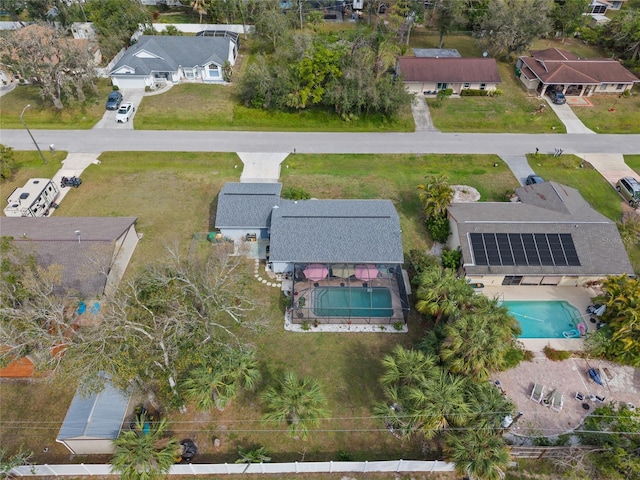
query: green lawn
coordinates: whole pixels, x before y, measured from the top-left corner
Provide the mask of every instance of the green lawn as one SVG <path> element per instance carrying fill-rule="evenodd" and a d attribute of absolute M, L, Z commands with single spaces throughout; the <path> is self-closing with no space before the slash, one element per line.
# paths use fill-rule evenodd
<path fill-rule="evenodd" d="M 403 246 L 406 253 L 412 248 L 427 249 L 432 245 L 420 216 L 420 207 L 416 193 L 416 186 L 424 182 L 425 176 L 447 174 L 452 184 L 472 185 L 479 190 L 483 201 L 494 201 L 506 198 L 506 194 L 519 185 L 511 172 L 498 156 L 490 155 L 291 155 L 283 162 L 281 179 L 285 188 L 293 186 L 305 188 L 314 198 L 371 198 L 392 199 L 399 213 L 403 235 Z"/>
<path fill-rule="evenodd" d="M 607 181 L 590 165 L 574 155 L 564 155 L 558 158 L 548 155 L 527 154 L 528 160 L 535 172 L 546 180 L 552 180 L 576 188 L 593 208 L 614 221 L 620 221 L 622 214 L 621 200 L 619 196 Z M 584 165 L 583 169 L 579 165 Z"/>
<path fill-rule="evenodd" d="M 633 97 L 621 97 L 617 95 L 606 95 L 589 97 L 589 101 L 593 104 L 593 107 L 576 107 L 572 108 L 573 111 L 586 126 L 597 133 L 618 134 L 636 134 L 640 133 L 640 89 L 635 88 Z"/>
<path fill-rule="evenodd" d="M 0 199 L 2 199 L 3 204 L 2 208 L 4 208 L 5 199 L 18 187 L 23 187 L 26 182 L 31 178 L 51 178 L 61 168 L 61 161 L 65 159 L 67 154 L 63 151 L 58 151 L 52 156 L 49 151 L 43 151 L 43 154 L 48 161 L 46 165 L 43 162 L 37 151 L 14 151 L 15 165 L 14 170 L 10 179 L 0 183 Z"/>
<path fill-rule="evenodd" d="M 640 155 L 626 155 L 624 156 L 625 162 L 629 167 L 631 167 L 639 176 L 640 174 Z"/>
<path fill-rule="evenodd" d="M 63 100 L 64 108 L 60 110 L 55 109 L 50 103 L 43 101 L 37 88 L 32 86 L 19 86 L 9 93 L 2 97 L 0 105 L 0 129 L 23 129 L 24 127 L 20 119 L 20 115 L 26 105 L 32 106 L 24 112 L 23 119 L 30 129 L 90 129 L 101 119 L 105 111 L 105 104 L 108 94 L 112 89 L 108 80 L 102 79 L 97 82 L 97 92 L 86 92 L 86 102 L 81 104 L 73 100 Z"/>
<path fill-rule="evenodd" d="M 541 113 L 537 112 L 542 100 L 533 96 L 529 96 L 520 82 L 514 75 L 514 65 L 499 62 L 498 67 L 502 82 L 497 88 L 502 91 L 502 95 L 490 97 L 472 97 L 446 98 L 438 108 L 436 99 L 428 99 L 431 115 L 435 126 L 443 132 L 498 132 L 521 133 L 566 133 L 565 127 L 550 108 L 545 108 Z"/>
<path fill-rule="evenodd" d="M 234 130 L 287 131 L 349 131 L 353 132 L 370 131 L 413 131 L 415 127 L 409 106 L 403 109 L 399 118 L 394 121 L 388 121 L 379 115 L 364 116 L 358 120 L 347 123 L 341 119 L 330 109 L 309 109 L 298 112 L 280 112 L 249 108 L 240 105 L 235 95 L 233 86 L 196 84 L 181 84 L 173 87 L 163 94 L 144 98 L 135 118 L 135 129 L 178 130 Z"/>

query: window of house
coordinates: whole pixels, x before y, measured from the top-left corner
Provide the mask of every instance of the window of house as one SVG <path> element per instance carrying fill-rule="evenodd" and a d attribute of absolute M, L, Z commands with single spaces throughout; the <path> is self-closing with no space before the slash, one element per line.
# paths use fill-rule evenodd
<path fill-rule="evenodd" d="M 191 68 L 184 68 L 183 70 L 184 74 L 187 79 L 193 79 L 194 77 L 194 70 Z"/>
<path fill-rule="evenodd" d="M 437 90 L 443 90 L 447 88 L 447 83 L 437 83 Z"/>
<path fill-rule="evenodd" d="M 616 89 L 618 90 L 622 90 L 624 88 L 624 84 L 617 84 Z"/>
<path fill-rule="evenodd" d="M 480 88 L 480 90 L 485 90 L 486 88 L 486 83 L 481 83 Z"/>
<path fill-rule="evenodd" d="M 608 86 L 608 84 L 604 83 L 603 82 L 600 86 L 600 90 L 606 90 Z"/>
<path fill-rule="evenodd" d="M 469 89 L 470 87 L 470 83 L 464 83 L 463 88 L 465 89 Z"/>
<path fill-rule="evenodd" d="M 220 71 L 218 66 L 213 64 L 209 64 L 207 68 L 209 77 L 213 77 L 217 78 L 220 77 Z"/>

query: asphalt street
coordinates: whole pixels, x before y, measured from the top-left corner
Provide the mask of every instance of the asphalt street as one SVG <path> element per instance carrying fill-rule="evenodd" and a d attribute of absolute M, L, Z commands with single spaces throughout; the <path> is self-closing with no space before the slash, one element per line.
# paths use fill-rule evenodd
<path fill-rule="evenodd" d="M 46 150 L 52 144 L 59 150 L 74 152 L 133 151 L 178 151 L 318 153 L 415 153 L 520 155 L 534 152 L 537 147 L 541 153 L 552 153 L 557 148 L 562 148 L 565 154 L 586 153 L 605 153 L 640 154 L 640 135 L 530 134 L 499 134 L 420 132 L 414 133 L 306 133 L 270 132 L 114 130 L 97 129 L 93 130 L 31 130 L 41 149 Z M 34 150 L 35 146 L 25 130 L 0 130 L 0 143 L 10 146 L 17 150 Z"/>

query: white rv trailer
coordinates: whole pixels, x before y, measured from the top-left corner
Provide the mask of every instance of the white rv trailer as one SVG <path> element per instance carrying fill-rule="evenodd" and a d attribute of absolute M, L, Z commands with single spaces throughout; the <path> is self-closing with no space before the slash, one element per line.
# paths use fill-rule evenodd
<path fill-rule="evenodd" d="M 58 187 L 50 180 L 45 178 L 32 178 L 22 187 L 16 188 L 7 199 L 8 205 L 4 208 L 4 212 L 7 217 L 37 217 L 46 216 L 59 191 Z"/>

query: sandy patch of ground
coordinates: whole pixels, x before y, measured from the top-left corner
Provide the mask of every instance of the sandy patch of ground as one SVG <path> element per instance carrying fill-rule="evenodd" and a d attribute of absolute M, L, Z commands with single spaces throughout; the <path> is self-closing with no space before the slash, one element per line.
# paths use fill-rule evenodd
<path fill-rule="evenodd" d="M 470 186 L 464 185 L 451 185 L 451 187 L 454 191 L 454 197 L 451 203 L 456 203 L 475 202 L 480 199 L 480 195 L 478 191 L 474 188 Z"/>

